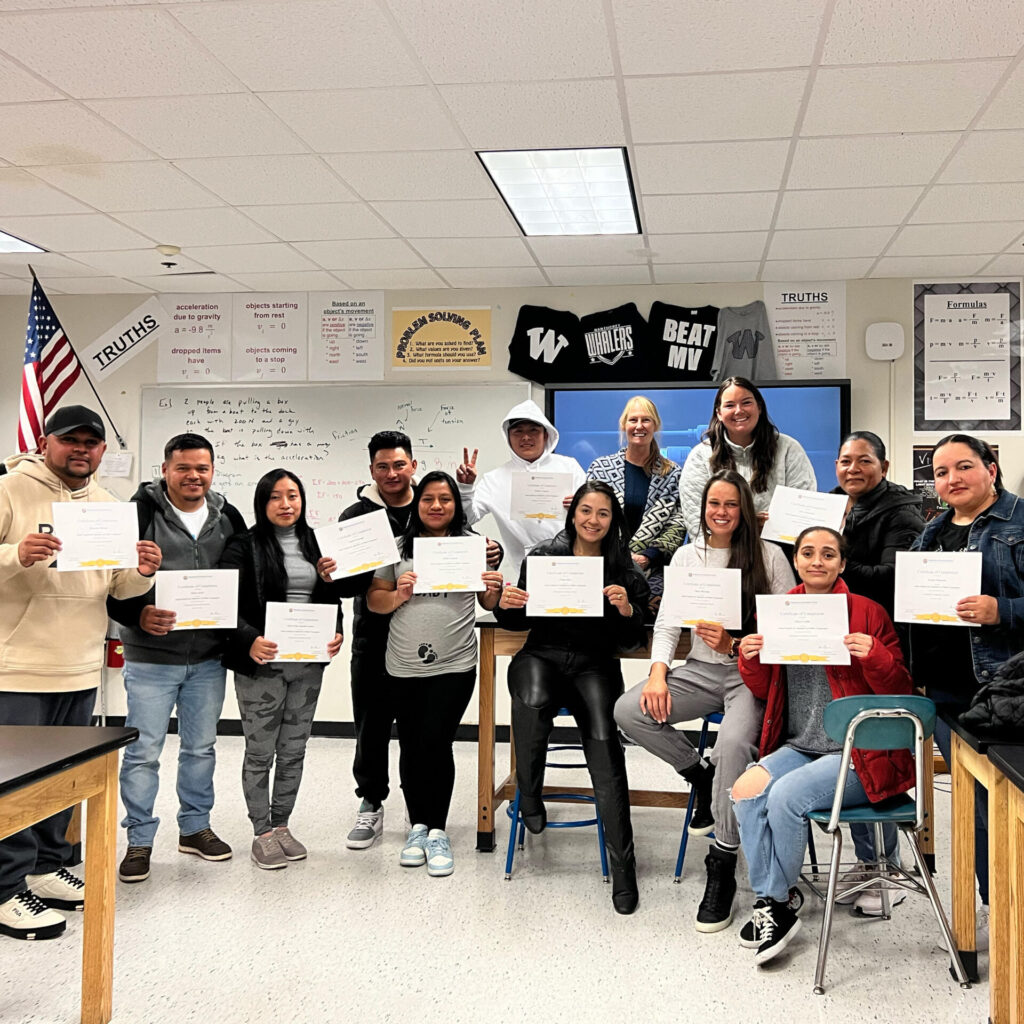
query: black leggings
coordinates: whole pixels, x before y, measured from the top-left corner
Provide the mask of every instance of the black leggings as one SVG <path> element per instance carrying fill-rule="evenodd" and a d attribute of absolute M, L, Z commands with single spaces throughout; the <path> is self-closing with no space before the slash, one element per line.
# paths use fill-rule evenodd
<path fill-rule="evenodd" d="M 473 694 L 476 672 L 475 668 L 468 671 L 416 677 L 386 677 L 396 696 L 397 720 L 400 749 L 399 774 L 411 824 L 445 830 L 454 787 L 455 769 L 452 746 L 457 728 Z"/>

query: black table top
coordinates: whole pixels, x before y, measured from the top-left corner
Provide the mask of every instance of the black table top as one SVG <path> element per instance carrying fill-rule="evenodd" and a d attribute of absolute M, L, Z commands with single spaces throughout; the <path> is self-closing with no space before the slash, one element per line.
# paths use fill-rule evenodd
<path fill-rule="evenodd" d="M 987 751 L 987 755 L 992 762 L 1006 777 L 1013 784 L 1019 789 L 1024 791 L 1024 745 L 992 744 Z"/>
<path fill-rule="evenodd" d="M 138 737 L 138 730 L 132 728 L 77 726 L 0 726 L 0 796 L 8 793 L 109 752 L 126 746 Z"/>
<path fill-rule="evenodd" d="M 955 709 L 949 707 L 937 706 L 937 715 L 948 725 L 951 731 L 955 733 L 974 750 L 979 753 L 985 753 L 991 744 L 999 742 L 998 738 L 991 736 L 986 736 L 974 733 L 965 728 L 959 721 L 959 716 L 962 712 L 963 708 Z"/>

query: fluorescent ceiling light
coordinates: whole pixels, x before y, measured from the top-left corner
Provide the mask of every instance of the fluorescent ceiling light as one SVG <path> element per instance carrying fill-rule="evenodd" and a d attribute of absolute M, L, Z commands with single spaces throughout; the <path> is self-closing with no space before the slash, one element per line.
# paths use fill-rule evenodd
<path fill-rule="evenodd" d="M 45 252 L 46 250 L 8 234 L 0 230 L 0 253 L 38 253 Z"/>
<path fill-rule="evenodd" d="M 591 149 L 492 151 L 478 152 L 478 156 L 516 221 L 525 235 L 559 235 L 640 234 L 639 217 L 626 151 L 621 146 Z"/>

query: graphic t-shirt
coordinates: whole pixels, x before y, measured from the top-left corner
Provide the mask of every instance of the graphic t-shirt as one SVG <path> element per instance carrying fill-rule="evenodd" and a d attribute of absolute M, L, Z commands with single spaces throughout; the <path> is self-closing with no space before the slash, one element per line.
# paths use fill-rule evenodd
<path fill-rule="evenodd" d="M 614 309 L 590 314 L 581 318 L 586 361 L 578 378 L 580 382 L 609 382 L 645 379 L 647 367 L 648 337 L 647 324 L 634 303 L 628 303 Z"/>
<path fill-rule="evenodd" d="M 509 344 L 508 370 L 538 384 L 572 383 L 579 379 L 588 363 L 579 318 L 573 313 L 541 306 L 525 305 L 520 308 L 512 338 Z"/>
<path fill-rule="evenodd" d="M 654 381 L 710 381 L 713 361 L 715 357 L 718 326 L 719 308 L 710 304 L 697 308 L 676 306 L 656 301 L 652 304 L 648 318 L 649 334 L 647 379 Z"/>
<path fill-rule="evenodd" d="M 743 376 L 755 382 L 778 379 L 768 314 L 763 301 L 758 300 L 741 307 L 725 307 L 719 311 L 716 352 L 712 372 L 713 381 L 721 381 L 733 376 Z"/>

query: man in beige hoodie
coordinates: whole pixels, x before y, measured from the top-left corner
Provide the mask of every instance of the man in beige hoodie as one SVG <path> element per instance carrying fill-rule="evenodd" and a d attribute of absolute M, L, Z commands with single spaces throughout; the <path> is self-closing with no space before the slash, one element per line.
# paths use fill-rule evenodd
<path fill-rule="evenodd" d="M 107 594 L 124 599 L 148 592 L 161 559 L 159 546 L 149 541 L 138 542 L 139 567 L 59 573 L 53 565 L 62 545 L 51 529 L 53 502 L 110 502 L 116 500 L 92 479 L 105 450 L 105 429 L 98 415 L 84 406 L 65 406 L 54 412 L 46 422 L 40 455 L 19 455 L 7 461 L 8 473 L 0 477 L 0 725 L 89 725 L 103 661 Z M 81 910 L 84 904 L 84 884 L 66 868 L 71 849 L 65 837 L 71 811 L 63 811 L 0 842 L 0 934 L 19 939 L 54 938 L 66 929 L 66 921 L 55 909 Z"/>

